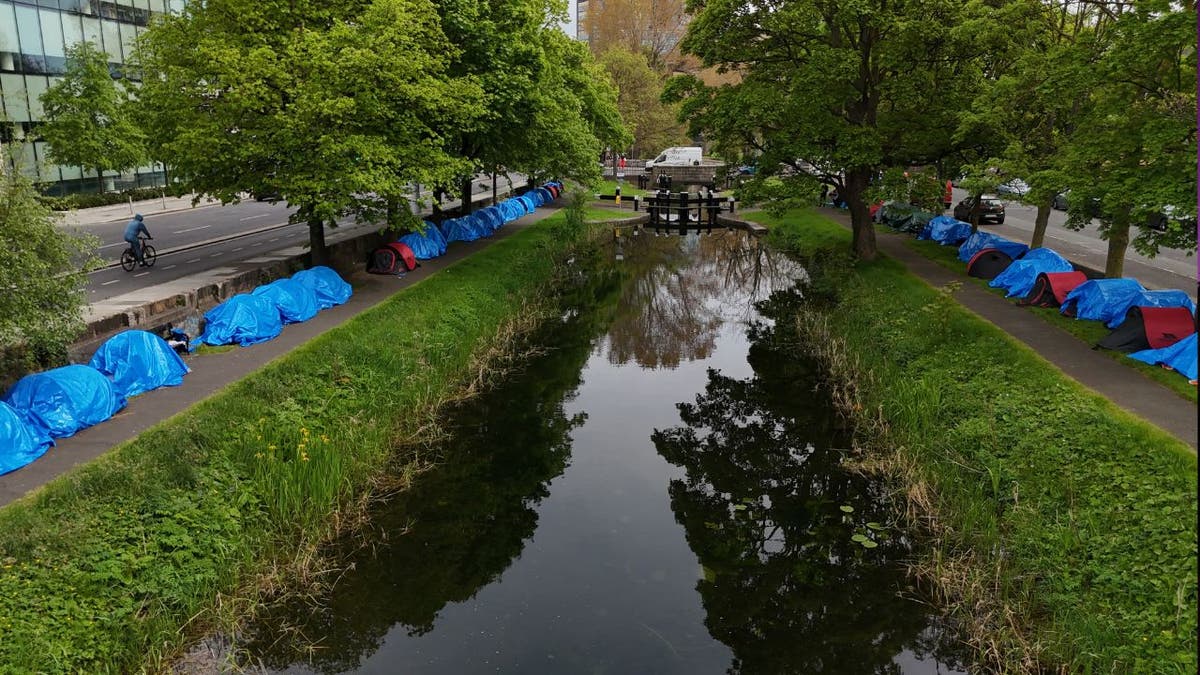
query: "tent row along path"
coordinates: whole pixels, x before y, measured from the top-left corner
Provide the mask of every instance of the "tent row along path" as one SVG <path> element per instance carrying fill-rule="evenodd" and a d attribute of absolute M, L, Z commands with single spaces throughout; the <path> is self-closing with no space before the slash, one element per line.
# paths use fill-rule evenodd
<path fill-rule="evenodd" d="M 1082 320 L 1101 321 L 1112 331 L 1096 346 L 1126 352 L 1130 358 L 1171 369 L 1196 384 L 1197 367 L 1196 305 L 1187 293 L 1178 289 L 1148 290 L 1134 278 L 1090 278 L 1058 253 L 1048 248 L 1030 249 L 1027 245 L 982 231 L 973 232 L 970 224 L 945 216 L 937 216 L 924 223 L 916 238 L 958 247 L 958 259 L 965 263 L 968 276 L 988 280 L 991 287 L 1004 290 L 1007 297 L 1017 299 L 1018 305 L 1058 308 L 1063 315 Z"/>
<path fill-rule="evenodd" d="M 351 286 L 332 268 L 317 266 L 229 298 L 204 314 L 204 332 L 195 340 L 177 330 L 171 341 L 143 330 L 130 330 L 117 334 L 101 345 L 87 364 L 73 364 L 25 376 L 0 397 L 0 476 L 21 468 L 38 459 L 55 445 L 55 439 L 70 437 L 81 430 L 106 421 L 126 407 L 129 398 L 160 387 L 180 385 L 190 369 L 178 353 L 194 351 L 200 344 L 249 346 L 271 340 L 282 333 L 284 325 L 308 321 L 320 311 L 346 303 L 352 295 Z M 465 217 L 446 220 L 439 227 L 426 221 L 424 231 L 400 236 L 401 245 L 412 248 L 413 256 L 427 259 L 445 254 L 448 243 L 486 238 L 506 223 L 533 213 L 536 208 L 557 199 L 563 186 L 553 181 L 537 189 Z M 367 267 L 374 266 L 374 254 Z"/>

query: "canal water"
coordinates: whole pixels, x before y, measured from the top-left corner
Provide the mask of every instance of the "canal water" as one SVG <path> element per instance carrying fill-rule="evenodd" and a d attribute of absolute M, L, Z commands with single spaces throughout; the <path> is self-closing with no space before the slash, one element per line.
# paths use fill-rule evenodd
<path fill-rule="evenodd" d="M 955 640 L 918 599 L 900 567 L 910 545 L 895 528 L 876 486 L 840 466 L 849 439 L 818 385 L 819 370 L 799 353 L 789 314 L 803 298 L 804 269 L 739 232 L 702 236 L 636 237 L 575 261 L 564 313 L 537 338 L 546 350 L 493 389 L 452 412 L 452 438 L 439 449 L 441 464 L 374 514 L 372 540 L 347 542 L 342 554 L 352 565 L 327 594 L 272 608 L 248 633 L 242 665 L 285 673 L 681 673 L 957 673 Z"/>

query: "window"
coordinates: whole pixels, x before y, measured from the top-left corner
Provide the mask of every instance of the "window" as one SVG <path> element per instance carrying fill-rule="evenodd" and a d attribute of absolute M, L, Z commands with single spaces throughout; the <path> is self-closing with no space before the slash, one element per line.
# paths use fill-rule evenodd
<path fill-rule="evenodd" d="M 0 74 L 0 91 L 2 95 L 5 112 L 9 120 L 13 122 L 28 122 L 30 118 L 23 75 L 7 74 Z"/>
<path fill-rule="evenodd" d="M 60 73 L 65 72 L 65 61 L 64 40 L 62 28 L 62 19 L 66 18 L 58 12 L 43 9 L 39 10 L 41 27 L 41 36 L 46 58 L 47 73 Z"/>
<path fill-rule="evenodd" d="M 17 31 L 21 45 L 21 69 L 26 72 L 45 73 L 45 63 L 41 37 L 41 30 L 38 19 L 38 10 L 31 7 L 15 6 Z"/>
<path fill-rule="evenodd" d="M 103 37 L 103 49 L 109 56 L 109 61 L 119 63 L 123 61 L 121 46 L 120 31 L 119 24 L 113 21 L 101 20 L 101 26 Z"/>
<path fill-rule="evenodd" d="M 12 72 L 16 70 L 19 63 L 20 49 L 16 29 L 16 23 L 13 6 L 8 3 L 0 3 L 0 71 Z"/>
<path fill-rule="evenodd" d="M 80 19 L 78 16 L 70 15 L 61 15 L 64 37 L 64 46 L 69 47 L 85 40 Z"/>
<path fill-rule="evenodd" d="M 44 110 L 39 97 L 49 88 L 49 78 L 45 76 L 33 75 L 26 75 L 26 85 L 29 102 L 31 119 L 38 120 L 44 118 Z"/>

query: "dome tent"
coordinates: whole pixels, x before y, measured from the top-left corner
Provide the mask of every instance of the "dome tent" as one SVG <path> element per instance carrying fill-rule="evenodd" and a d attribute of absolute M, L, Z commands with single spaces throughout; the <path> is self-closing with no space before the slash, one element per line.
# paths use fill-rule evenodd
<path fill-rule="evenodd" d="M 452 218 L 444 221 L 440 224 L 439 228 L 446 242 L 451 243 L 457 241 L 474 241 L 479 238 L 479 234 L 464 218 Z"/>
<path fill-rule="evenodd" d="M 14 471 L 25 466 L 39 458 L 53 445 L 53 441 L 42 429 L 31 426 L 22 419 L 15 409 L 5 402 L 0 401 L 0 475 Z"/>
<path fill-rule="evenodd" d="M 1144 307 L 1134 306 L 1128 310 L 1123 322 L 1097 343 L 1097 347 L 1118 351 L 1130 352 L 1168 347 L 1195 332 L 1195 316 L 1185 307 Z"/>
<path fill-rule="evenodd" d="M 117 392 L 127 398 L 164 386 L 179 386 L 190 369 L 170 345 L 162 338 L 149 332 L 138 330 L 127 330 L 110 338 L 99 347 L 89 362 L 90 366 L 110 377 Z"/>
<path fill-rule="evenodd" d="M 978 252 L 968 261 L 966 271 L 969 276 L 990 280 L 997 278 L 1013 264 L 1013 258 L 1007 253 L 996 248 L 985 248 Z"/>
<path fill-rule="evenodd" d="M 1145 290 L 1134 296 L 1127 297 L 1113 309 L 1113 316 L 1108 320 L 1106 325 L 1110 328 L 1114 328 L 1120 325 L 1125 320 L 1126 312 L 1133 306 L 1166 308 L 1171 307 L 1184 308 L 1194 315 L 1196 307 L 1194 303 L 1184 291 L 1172 289 L 1160 289 L 1158 290 Z"/>
<path fill-rule="evenodd" d="M 1007 290 L 1006 297 L 1025 297 L 1033 287 L 1039 274 L 1046 273 L 1068 272 L 1074 269 L 1072 264 L 1056 252 L 1047 248 L 1036 248 L 1027 252 L 990 282 L 989 286 Z"/>
<path fill-rule="evenodd" d="M 316 294 L 319 308 L 324 309 L 334 306 L 343 304 L 348 301 L 352 294 L 352 290 L 350 284 L 346 282 L 331 268 L 324 266 L 315 266 L 315 267 L 295 273 L 291 278 L 305 285 Z"/>
<path fill-rule="evenodd" d="M 1031 305 L 1041 307 L 1059 307 L 1065 300 L 1070 291 L 1088 280 L 1083 272 L 1073 271 L 1071 272 L 1043 272 L 1039 273 L 1032 288 L 1026 296 L 1017 305 Z"/>
<path fill-rule="evenodd" d="M 10 388 L 2 400 L 11 406 L 21 418 L 36 434 L 53 438 L 70 437 L 78 431 L 107 420 L 126 406 L 126 398 L 118 393 L 111 380 L 97 369 L 86 365 L 70 365 L 25 376 Z"/>
<path fill-rule="evenodd" d="M 969 236 L 959 247 L 958 256 L 959 260 L 966 263 L 977 253 L 986 248 L 996 249 L 1008 255 L 1012 260 L 1017 260 L 1028 250 L 1028 246 L 1022 243 L 1016 242 L 982 231 L 978 231 Z"/>
<path fill-rule="evenodd" d="M 263 297 L 273 303 L 278 310 L 283 324 L 297 323 L 309 320 L 318 313 L 319 309 L 316 293 L 309 287 L 291 278 L 282 278 L 254 289 L 252 295 Z"/>
<path fill-rule="evenodd" d="M 263 296 L 244 293 L 233 296 L 205 313 L 205 330 L 200 340 L 206 344 L 217 346 L 231 344 L 238 344 L 245 347 L 272 339 L 282 332 L 282 321 L 279 310 L 271 300 Z"/>
<path fill-rule="evenodd" d="M 1060 313 L 1080 319 L 1102 321 L 1107 322 L 1117 318 L 1118 314 L 1123 318 L 1131 305 L 1131 301 L 1139 296 L 1145 289 L 1137 280 L 1128 278 L 1116 279 L 1092 279 L 1081 284 L 1069 292 L 1061 304 Z"/>
<path fill-rule="evenodd" d="M 1153 365 L 1162 365 L 1183 375 L 1191 382 L 1196 382 L 1198 375 L 1197 334 L 1193 333 L 1187 337 L 1165 348 L 1145 350 L 1132 353 L 1128 357 Z"/>
<path fill-rule="evenodd" d="M 447 244 L 440 231 L 434 224 L 428 221 L 423 221 L 424 230 L 420 232 L 411 232 L 400 237 L 397 241 L 406 245 L 411 249 L 418 260 L 424 260 L 434 258 L 444 254 L 447 248 Z"/>

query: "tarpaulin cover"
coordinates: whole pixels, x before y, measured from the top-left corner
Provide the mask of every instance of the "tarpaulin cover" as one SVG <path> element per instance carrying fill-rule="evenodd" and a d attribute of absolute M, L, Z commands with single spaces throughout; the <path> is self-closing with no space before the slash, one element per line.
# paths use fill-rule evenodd
<path fill-rule="evenodd" d="M 547 183 L 545 187 L 550 191 L 552 199 L 557 199 L 560 194 L 560 187 L 552 183 Z"/>
<path fill-rule="evenodd" d="M 504 216 L 505 222 L 510 222 L 520 218 L 525 215 L 525 210 L 524 205 L 514 198 L 503 200 L 499 205 Z"/>
<path fill-rule="evenodd" d="M 319 308 L 324 309 L 337 305 L 344 304 L 352 296 L 352 290 L 350 284 L 346 282 L 331 268 L 324 266 L 317 266 L 312 268 L 295 273 L 291 278 L 305 285 L 316 294 Z"/>
<path fill-rule="evenodd" d="M 493 231 L 494 231 L 504 224 L 503 216 L 499 208 L 495 206 L 489 206 L 476 212 L 476 216 L 483 222 Z"/>
<path fill-rule="evenodd" d="M 937 216 L 928 221 L 917 236 L 918 240 L 930 240 L 938 242 L 944 245 L 955 245 L 964 241 L 971 236 L 971 225 L 948 216 Z"/>
<path fill-rule="evenodd" d="M 439 229 L 428 221 L 424 221 L 424 232 L 412 232 L 399 238 L 398 241 L 408 246 L 413 252 L 417 259 L 424 260 L 438 257 L 446 252 L 446 243 Z"/>
<path fill-rule="evenodd" d="M 1170 289 L 1164 290 L 1143 290 L 1140 294 L 1127 298 L 1124 305 L 1118 308 L 1119 314 L 1109 319 L 1106 325 L 1110 328 L 1115 328 L 1125 321 L 1126 314 L 1130 308 L 1135 306 L 1146 307 L 1177 307 L 1186 308 L 1194 315 L 1196 307 L 1194 303 L 1185 291 Z"/>
<path fill-rule="evenodd" d="M 1164 348 L 1139 351 L 1129 354 L 1129 357 L 1153 365 L 1163 364 L 1169 367 L 1185 376 L 1189 381 L 1196 380 L 1198 376 L 1197 355 L 1197 334 L 1193 332 L 1190 336 L 1170 346 Z"/>
<path fill-rule="evenodd" d="M 535 192 L 539 200 L 539 207 L 553 201 L 553 196 L 551 192 L 544 187 L 540 187 Z"/>
<path fill-rule="evenodd" d="M 282 278 L 254 289 L 251 295 L 260 296 L 270 301 L 277 307 L 283 324 L 297 323 L 309 320 L 319 312 L 319 307 L 316 293 L 309 287 L 292 278 Z"/>
<path fill-rule="evenodd" d="M 53 444 L 53 440 L 39 428 L 28 425 L 11 406 L 0 400 L 0 475 L 16 470 L 32 462 L 45 453 Z"/>
<path fill-rule="evenodd" d="M 489 223 L 476 212 L 468 215 L 463 218 L 467 225 L 477 234 L 478 238 L 492 237 L 494 230 Z"/>
<path fill-rule="evenodd" d="M 280 334 L 283 326 L 279 311 L 271 300 L 261 296 L 243 293 L 234 296 L 205 313 L 206 328 L 201 338 L 202 342 L 212 345 L 238 344 L 242 346 L 248 346 L 272 339 Z"/>
<path fill-rule="evenodd" d="M 479 238 L 479 233 L 473 228 L 462 218 L 452 218 L 443 221 L 440 225 L 439 228 L 446 242 L 451 243 L 457 241 L 473 241 Z"/>
<path fill-rule="evenodd" d="M 68 437 L 81 430 L 107 420 L 126 406 L 126 398 L 119 394 L 110 379 L 98 370 L 88 365 L 70 365 L 25 376 L 11 387 L 2 399 L 32 428 L 34 433 L 55 438 Z"/>
<path fill-rule="evenodd" d="M 1095 279 L 1084 282 L 1068 293 L 1059 312 L 1081 319 L 1109 322 L 1118 316 L 1118 311 L 1123 319 L 1128 308 L 1132 305 L 1130 301 L 1136 298 L 1145 290 L 1137 280 L 1129 278 Z"/>
<path fill-rule="evenodd" d="M 535 197 L 531 193 L 527 193 L 517 198 L 517 201 L 524 206 L 526 215 L 535 213 L 537 205 Z"/>
<path fill-rule="evenodd" d="M 179 386 L 190 369 L 170 345 L 162 338 L 149 332 L 138 330 L 128 330 L 114 336 L 103 343 L 90 360 L 89 365 L 110 377 L 117 392 L 127 398 L 164 386 Z"/>
<path fill-rule="evenodd" d="M 987 232 L 979 231 L 969 236 L 959 249 L 958 258 L 964 263 L 969 261 L 976 253 L 985 248 L 995 248 L 1007 254 L 1016 262 L 1028 249 L 1027 245 L 1009 240 Z"/>
<path fill-rule="evenodd" d="M 1073 270 L 1073 265 L 1055 251 L 1047 248 L 1036 248 L 1028 251 L 989 283 L 991 287 L 1007 289 L 1006 297 L 1025 296 L 1031 291 L 1040 273 L 1049 273 L 1068 272 Z"/>

